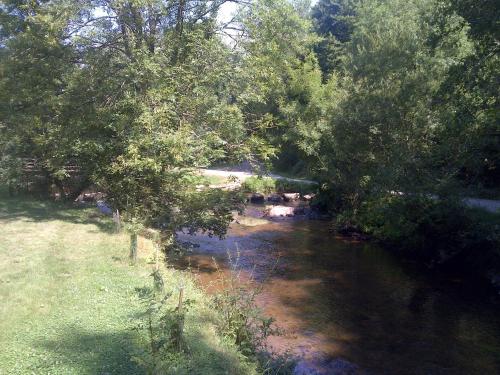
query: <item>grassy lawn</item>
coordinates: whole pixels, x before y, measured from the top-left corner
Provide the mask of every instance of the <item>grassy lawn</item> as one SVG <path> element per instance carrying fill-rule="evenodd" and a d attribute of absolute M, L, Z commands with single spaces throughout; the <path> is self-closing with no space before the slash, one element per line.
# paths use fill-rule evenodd
<path fill-rule="evenodd" d="M 137 317 L 144 309 L 138 298 L 136 289 L 150 284 L 151 267 L 147 261 L 148 253 L 144 250 L 137 265 L 131 266 L 128 261 L 128 235 L 113 233 L 111 220 L 98 215 L 93 208 L 83 209 L 28 199 L 10 198 L 0 195 L 0 227 L 2 235 L 0 245 L 0 374 L 141 374 L 145 372 L 130 359 L 143 349 L 138 332 L 132 329 L 137 325 Z M 249 374 L 255 372 L 255 367 L 243 361 L 235 348 L 218 336 L 214 323 L 216 318 L 207 305 L 205 296 L 194 285 L 189 275 L 165 268 L 166 287 L 174 290 L 180 282 L 185 286 L 186 296 L 195 301 L 186 317 L 185 332 L 189 353 L 177 369 L 172 369 L 172 373 L 229 374 Z"/>

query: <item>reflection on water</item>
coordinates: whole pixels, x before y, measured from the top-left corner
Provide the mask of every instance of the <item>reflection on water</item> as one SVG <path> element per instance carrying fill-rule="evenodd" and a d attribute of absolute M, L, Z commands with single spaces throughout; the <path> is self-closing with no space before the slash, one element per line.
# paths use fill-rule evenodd
<path fill-rule="evenodd" d="M 247 270 L 254 270 L 257 279 L 261 279 L 278 256 L 279 264 L 272 277 L 267 278 L 258 302 L 267 314 L 273 316 L 284 331 L 284 335 L 270 338 L 270 345 L 277 351 L 289 350 L 302 357 L 344 358 L 375 374 L 500 374 L 500 312 L 497 302 L 479 292 L 476 286 L 473 291 L 467 290 L 468 285 L 457 280 L 436 280 L 418 274 L 394 259 L 389 253 L 371 244 L 347 242 L 332 236 L 326 222 L 283 220 L 250 226 L 233 223 L 225 240 L 204 236 L 180 236 L 185 240 L 199 244 L 183 262 L 193 267 L 202 285 L 208 285 L 216 277 L 212 256 L 223 267 L 227 267 L 227 250 L 233 253 L 239 248 L 240 256 L 239 266 Z"/>

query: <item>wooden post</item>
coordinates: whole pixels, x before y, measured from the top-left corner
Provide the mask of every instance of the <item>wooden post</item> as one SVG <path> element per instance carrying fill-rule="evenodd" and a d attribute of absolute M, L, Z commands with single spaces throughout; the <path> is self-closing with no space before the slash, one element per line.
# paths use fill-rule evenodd
<path fill-rule="evenodd" d="M 179 295 L 178 304 L 176 311 L 177 321 L 177 332 L 176 332 L 174 337 L 175 337 L 176 344 L 178 351 L 182 351 L 183 335 L 184 324 L 183 303 L 183 297 L 184 289 L 182 286 L 179 291 Z"/>
<path fill-rule="evenodd" d="M 177 309 L 178 312 L 181 312 L 182 308 L 183 300 L 183 293 L 184 289 L 182 286 L 179 291 L 179 297 Z"/>
<path fill-rule="evenodd" d="M 130 236 L 130 258 L 133 263 L 135 263 L 137 259 L 137 249 L 138 237 L 136 233 L 132 233 Z"/>
<path fill-rule="evenodd" d="M 157 240 L 155 240 L 153 244 L 155 252 L 155 271 L 158 271 L 159 269 L 159 248 L 160 246 Z"/>
<path fill-rule="evenodd" d="M 121 220 L 119 210 L 117 209 L 113 214 L 113 220 L 115 223 L 115 229 L 117 233 L 120 232 L 121 228 Z"/>

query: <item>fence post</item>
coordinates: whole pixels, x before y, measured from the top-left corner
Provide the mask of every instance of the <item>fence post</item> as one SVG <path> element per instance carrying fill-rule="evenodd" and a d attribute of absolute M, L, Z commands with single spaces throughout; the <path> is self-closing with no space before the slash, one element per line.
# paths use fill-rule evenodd
<path fill-rule="evenodd" d="M 131 233 L 130 238 L 130 258 L 133 263 L 135 263 L 137 259 L 137 247 L 138 237 L 137 233 Z"/>

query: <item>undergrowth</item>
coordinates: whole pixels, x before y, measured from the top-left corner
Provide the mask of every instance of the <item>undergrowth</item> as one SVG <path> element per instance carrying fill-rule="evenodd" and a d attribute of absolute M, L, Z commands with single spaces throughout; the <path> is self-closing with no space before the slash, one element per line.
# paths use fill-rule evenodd
<path fill-rule="evenodd" d="M 246 179 L 242 184 L 242 191 L 249 193 L 260 193 L 267 194 L 275 192 L 278 193 L 297 193 L 306 194 L 316 192 L 317 186 L 313 184 L 305 182 L 292 181 L 284 179 L 277 179 L 270 177 L 259 176 L 257 177 L 253 176 Z"/>

